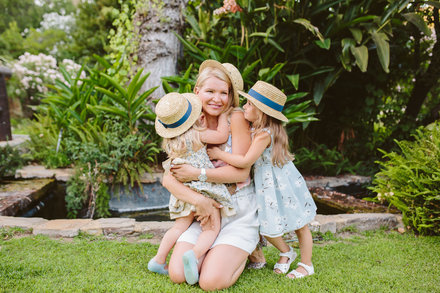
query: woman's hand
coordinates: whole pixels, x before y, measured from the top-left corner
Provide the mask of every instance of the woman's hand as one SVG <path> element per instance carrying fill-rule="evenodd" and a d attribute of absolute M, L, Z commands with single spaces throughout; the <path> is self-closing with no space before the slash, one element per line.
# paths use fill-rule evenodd
<path fill-rule="evenodd" d="M 187 164 L 184 164 L 180 165 L 175 165 L 171 167 L 170 171 L 171 173 L 178 181 L 183 182 L 188 182 L 198 180 L 198 176 L 199 176 L 201 171 L 199 169 Z"/>
<path fill-rule="evenodd" d="M 216 147 L 212 147 L 207 149 L 208 157 L 209 155 L 210 160 L 221 159 L 220 157 L 220 153 L 222 152 L 220 148 Z"/>
<path fill-rule="evenodd" d="M 215 201 L 215 200 L 205 197 L 203 197 L 199 199 L 195 205 L 196 209 L 195 217 L 200 223 L 202 227 L 206 225 L 208 227 L 212 226 L 211 220 L 212 222 L 213 220 L 213 215 L 215 215 L 215 209 L 222 208 L 222 205 Z"/>

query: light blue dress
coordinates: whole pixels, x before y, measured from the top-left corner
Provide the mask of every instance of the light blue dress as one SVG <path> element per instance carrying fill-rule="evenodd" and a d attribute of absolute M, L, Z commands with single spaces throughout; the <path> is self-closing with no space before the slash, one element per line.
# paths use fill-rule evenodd
<path fill-rule="evenodd" d="M 268 129 L 262 129 L 271 135 L 271 144 L 263 153 L 254 165 L 254 180 L 258 209 L 258 217 L 260 225 L 260 234 L 271 238 L 281 236 L 285 233 L 301 228 L 313 220 L 316 214 L 317 208 L 302 176 L 292 162 L 286 163 L 282 168 L 272 165 L 272 153 L 273 139 L 272 135 Z"/>

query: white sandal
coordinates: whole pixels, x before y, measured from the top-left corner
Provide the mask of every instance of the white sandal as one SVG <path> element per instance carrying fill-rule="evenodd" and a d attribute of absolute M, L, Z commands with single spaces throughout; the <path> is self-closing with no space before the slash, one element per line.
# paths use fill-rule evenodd
<path fill-rule="evenodd" d="M 291 246 L 289 252 L 284 253 L 280 253 L 279 256 L 281 257 L 283 256 L 288 258 L 288 262 L 286 263 L 276 263 L 274 266 L 274 272 L 277 273 L 275 270 L 278 269 L 282 274 L 286 274 L 289 269 L 291 264 L 295 259 L 297 257 L 297 253 L 294 251 L 292 247 Z"/>
<path fill-rule="evenodd" d="M 309 266 L 301 262 L 300 261 L 297 265 L 302 267 L 306 270 L 308 274 L 306 275 L 305 275 L 302 273 L 295 270 L 294 270 L 287 274 L 287 277 L 291 279 L 296 279 L 301 278 L 315 274 L 314 273 L 314 269 L 313 265 Z M 289 276 L 291 274 L 295 276 L 294 278 Z"/>

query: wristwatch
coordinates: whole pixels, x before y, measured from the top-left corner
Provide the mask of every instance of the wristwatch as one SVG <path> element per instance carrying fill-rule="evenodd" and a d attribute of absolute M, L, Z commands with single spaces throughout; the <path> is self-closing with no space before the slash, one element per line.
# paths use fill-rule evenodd
<path fill-rule="evenodd" d="M 199 176 L 198 175 L 198 180 L 202 182 L 205 182 L 207 179 L 206 170 L 205 168 L 201 168 L 201 172 Z"/>

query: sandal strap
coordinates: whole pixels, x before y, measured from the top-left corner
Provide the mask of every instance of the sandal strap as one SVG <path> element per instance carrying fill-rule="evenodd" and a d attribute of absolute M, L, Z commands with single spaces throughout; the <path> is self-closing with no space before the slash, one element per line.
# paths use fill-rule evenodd
<path fill-rule="evenodd" d="M 282 253 L 279 254 L 280 258 L 281 256 L 288 257 L 289 259 L 289 260 L 295 257 L 296 257 L 296 253 L 294 251 L 292 247 L 290 247 L 290 250 L 288 252 Z"/>
<path fill-rule="evenodd" d="M 287 274 L 287 277 L 292 279 L 292 278 L 288 276 L 290 275 L 294 275 L 296 279 L 302 278 L 306 276 L 300 272 L 299 272 L 295 270 L 292 271 Z"/>
<path fill-rule="evenodd" d="M 279 254 L 280 257 L 283 256 L 288 258 L 288 262 L 286 263 L 276 263 L 274 266 L 274 270 L 278 269 L 279 270 L 284 274 L 288 271 L 292 263 L 295 259 L 297 256 L 296 252 L 294 251 L 292 247 L 290 247 L 290 249 L 288 252 L 282 253 Z"/>
<path fill-rule="evenodd" d="M 287 263 L 279 264 L 281 263 L 276 263 L 274 266 L 274 270 L 276 270 L 276 269 L 280 270 L 282 274 L 288 273 L 286 272 L 289 270 L 291 263 Z"/>
<path fill-rule="evenodd" d="M 314 269 L 313 265 L 309 266 L 301 262 L 297 262 L 299 263 L 297 265 L 302 267 L 307 271 L 308 275 L 310 275 L 314 274 Z"/>

